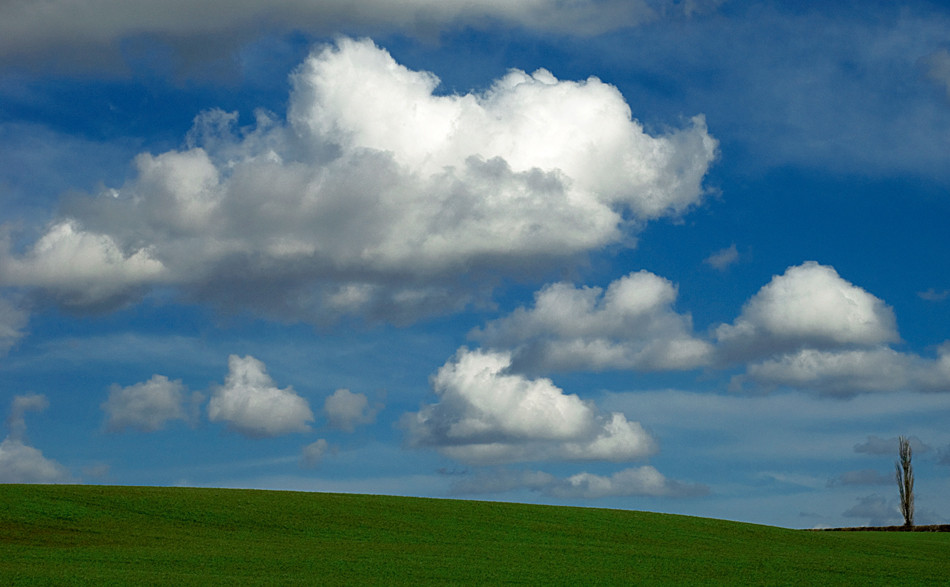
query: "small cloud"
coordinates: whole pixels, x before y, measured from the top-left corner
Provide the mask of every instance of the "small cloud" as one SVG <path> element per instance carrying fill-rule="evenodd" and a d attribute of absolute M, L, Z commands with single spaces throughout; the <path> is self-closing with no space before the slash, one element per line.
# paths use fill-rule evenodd
<path fill-rule="evenodd" d="M 934 302 L 940 302 L 946 300 L 950 295 L 950 289 L 946 289 L 938 291 L 933 288 L 929 288 L 928 290 L 916 293 L 923 300 Z"/>
<path fill-rule="evenodd" d="M 579 370 L 633 369 L 651 371 L 692 369 L 709 363 L 713 350 L 710 344 L 694 335 L 691 316 L 674 311 L 677 294 L 677 286 L 665 278 L 646 271 L 638 271 L 615 280 L 605 289 L 598 287 L 577 287 L 568 283 L 549 284 L 535 293 L 533 308 L 520 307 L 507 316 L 488 323 L 484 328 L 471 331 L 470 337 L 494 348 L 513 348 L 512 370 L 524 373 Z"/>
<path fill-rule="evenodd" d="M 320 439 L 307 445 L 302 449 L 302 453 L 300 463 L 302 467 L 310 468 L 315 467 L 320 463 L 325 455 L 329 452 L 334 452 L 334 450 L 325 439 Z"/>
<path fill-rule="evenodd" d="M 827 487 L 863 485 L 888 485 L 894 482 L 894 478 L 892 474 L 884 474 L 872 469 L 864 469 L 862 470 L 848 471 L 834 478 L 828 480 Z"/>
<path fill-rule="evenodd" d="M 950 392 L 950 343 L 938 347 L 936 359 L 894 350 L 889 344 L 901 341 L 893 309 L 878 297 L 842 278 L 833 267 L 809 261 L 797 266 L 789 267 L 783 275 L 776 276 L 745 303 L 739 316 L 732 324 L 722 324 L 714 328 L 713 335 L 717 342 L 717 362 L 721 365 L 747 361 L 746 373 L 732 377 L 731 388 L 739 391 L 748 382 L 767 390 L 782 387 L 845 398 L 860 394 L 901 391 Z"/>
<path fill-rule="evenodd" d="M 866 442 L 855 444 L 854 449 L 855 453 L 860 453 L 874 455 L 896 455 L 898 451 L 898 437 L 882 438 L 874 435 L 870 435 Z M 925 453 L 931 450 L 930 446 L 924 443 L 916 436 L 907 437 L 914 453 Z"/>
<path fill-rule="evenodd" d="M 125 387 L 115 385 L 111 387 L 108 400 L 101 405 L 108 417 L 106 424 L 108 430 L 117 431 L 127 428 L 133 428 L 145 432 L 152 432 L 163 429 L 169 420 L 189 420 L 189 410 L 186 410 L 186 389 L 180 380 L 170 380 L 164 376 L 156 374 L 148 381 Z M 203 395 L 197 392 L 190 397 L 190 402 L 194 408 L 190 412 L 195 412 L 198 404 L 203 399 Z"/>
<path fill-rule="evenodd" d="M 324 412 L 331 426 L 351 433 L 359 424 L 369 424 L 374 421 L 380 406 L 370 406 L 367 398 L 364 394 L 351 392 L 347 389 L 338 389 L 324 401 Z"/>
<path fill-rule="evenodd" d="M 246 436 L 254 438 L 272 437 L 295 432 L 307 432 L 310 428 L 308 423 L 313 421 L 313 415 L 307 401 L 295 393 L 291 387 L 279 390 L 267 373 L 264 363 L 251 356 L 241 357 L 232 354 L 229 358 L 229 372 L 223 386 L 218 386 L 214 391 L 208 407 L 208 416 L 211 421 L 224 421 L 234 430 Z"/>
<path fill-rule="evenodd" d="M 790 472 L 774 471 L 763 471 L 756 475 L 758 478 L 785 485 L 793 485 L 801 487 L 818 488 L 824 485 L 821 479 L 814 476 Z"/>
<path fill-rule="evenodd" d="M 7 423 L 9 430 L 9 434 L 8 439 L 16 441 L 26 441 L 26 432 L 25 413 L 28 411 L 43 411 L 50 405 L 47 399 L 44 395 L 36 394 L 16 395 L 11 404 L 10 412 L 8 416 Z"/>
<path fill-rule="evenodd" d="M 789 267 L 784 274 L 776 276 L 744 304 L 741 314 L 733 324 L 724 324 L 715 329 L 715 334 L 727 359 L 752 358 L 800 349 L 808 350 L 860 346 L 870 347 L 900 340 L 893 310 L 880 299 L 840 277 L 835 268 L 810 261 L 797 266 Z"/>
<path fill-rule="evenodd" d="M 512 356 L 507 352 L 471 351 L 464 347 L 432 377 L 433 390 L 441 397 L 438 403 L 424 405 L 419 412 L 406 414 L 402 420 L 410 446 L 434 448 L 453 459 L 482 465 L 547 460 L 622 462 L 645 458 L 657 450 L 656 442 L 638 422 L 628 421 L 623 413 L 604 414 L 574 394 L 566 394 L 548 378 L 530 378 L 509 372 Z"/>
<path fill-rule="evenodd" d="M 43 456 L 40 450 L 26 444 L 26 427 L 24 415 L 26 411 L 42 411 L 48 407 L 48 402 L 44 395 L 30 394 L 14 397 L 8 418 L 9 434 L 0 444 L 0 483 L 66 483 L 75 481 L 66 469 L 58 463 Z"/>
<path fill-rule="evenodd" d="M 102 479 L 108 476 L 110 472 L 110 465 L 103 463 L 98 463 L 83 467 L 82 472 L 83 476 L 98 479 Z"/>
<path fill-rule="evenodd" d="M 559 478 L 546 472 L 527 470 L 516 471 L 504 469 L 481 473 L 452 483 L 452 493 L 460 495 L 499 493 L 525 489 L 560 498 L 577 499 L 591 499 L 622 496 L 642 496 L 687 497 L 704 495 L 709 492 L 708 487 L 698 484 L 690 484 L 668 479 L 652 466 L 642 466 L 619 471 L 609 476 L 605 476 L 584 472 L 565 478 Z"/>
<path fill-rule="evenodd" d="M 714 253 L 705 259 L 704 262 L 719 271 L 724 271 L 730 266 L 738 261 L 739 255 L 736 245 L 734 243 L 729 247 L 725 248 Z"/>
<path fill-rule="evenodd" d="M 0 445 L 0 483 L 68 483 L 74 481 L 68 471 L 58 463 L 45 457 L 40 450 L 8 437 Z"/>
<path fill-rule="evenodd" d="M 17 343 L 17 342 L 24 334 L 23 329 L 26 325 L 28 321 L 28 314 L 23 310 L 4 298 L 0 298 L 0 357 L 4 354 Z"/>
<path fill-rule="evenodd" d="M 587 473 L 582 473 L 572 476 L 548 491 L 552 495 L 559 497 L 582 498 L 596 498 L 614 496 L 643 496 L 688 497 L 705 495 L 709 493 L 708 487 L 698 484 L 688 484 L 668 479 L 652 466 L 644 466 L 636 468 L 631 468 L 620 471 L 608 477 Z"/>

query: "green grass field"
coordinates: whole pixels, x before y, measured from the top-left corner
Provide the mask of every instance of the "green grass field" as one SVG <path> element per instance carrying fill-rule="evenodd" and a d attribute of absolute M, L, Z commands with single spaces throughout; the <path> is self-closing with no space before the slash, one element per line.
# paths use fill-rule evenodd
<path fill-rule="evenodd" d="M 594 584 L 887 584 L 946 584 L 950 575 L 950 533 L 812 532 L 680 516 L 614 510 L 358 495 L 206 489 L 81 486 L 0 485 L 0 585 L 63 584 L 202 584 L 528 584 L 561 585 Z"/>

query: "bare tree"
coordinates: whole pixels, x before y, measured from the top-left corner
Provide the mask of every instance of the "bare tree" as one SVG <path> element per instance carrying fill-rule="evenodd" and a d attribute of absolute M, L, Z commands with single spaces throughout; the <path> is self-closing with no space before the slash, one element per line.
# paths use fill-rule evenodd
<path fill-rule="evenodd" d="M 898 437 L 899 445 L 899 461 L 895 463 L 896 475 L 896 479 L 899 487 L 900 497 L 900 509 L 905 521 L 904 526 L 908 528 L 913 527 L 914 507 L 914 479 L 911 461 L 912 451 L 909 440 L 903 436 Z"/>

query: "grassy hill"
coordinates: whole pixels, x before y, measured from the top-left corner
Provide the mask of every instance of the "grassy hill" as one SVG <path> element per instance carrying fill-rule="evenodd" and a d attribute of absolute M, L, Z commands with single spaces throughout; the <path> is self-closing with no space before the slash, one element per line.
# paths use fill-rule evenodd
<path fill-rule="evenodd" d="M 950 533 L 812 532 L 689 517 L 628 511 L 376 496 L 239 490 L 86 486 L 0 485 L 0 584 L 233 584 L 458 584 L 489 583 L 556 584 L 919 584 L 945 584 L 950 574 Z"/>

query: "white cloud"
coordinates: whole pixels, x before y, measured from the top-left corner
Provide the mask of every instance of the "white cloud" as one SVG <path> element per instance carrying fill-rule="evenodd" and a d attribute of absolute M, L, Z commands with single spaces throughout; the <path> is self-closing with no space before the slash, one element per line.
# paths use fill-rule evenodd
<path fill-rule="evenodd" d="M 68 483 L 74 481 L 68 471 L 60 464 L 43 456 L 40 450 L 16 440 L 7 437 L 0 445 L 0 482 L 5 483 Z"/>
<path fill-rule="evenodd" d="M 18 258 L 10 254 L 7 242 L 0 250 L 0 272 L 3 276 L 3 284 L 46 288 L 61 304 L 82 308 L 120 304 L 136 293 L 140 286 L 159 281 L 164 270 L 162 263 L 151 256 L 146 247 L 125 253 L 110 235 L 85 230 L 72 218 L 55 223 L 26 255 Z"/>
<path fill-rule="evenodd" d="M 546 372 L 564 370 L 634 369 L 643 370 L 688 369 L 709 363 L 713 348 L 709 343 L 693 336 L 690 315 L 676 313 L 672 307 L 677 295 L 676 287 L 666 279 L 645 271 L 639 271 L 612 282 L 606 290 L 596 287 L 576 288 L 566 282 L 548 285 L 535 294 L 534 308 L 519 308 L 508 316 L 488 323 L 483 329 L 474 331 L 470 336 L 490 346 L 514 348 L 513 368 L 519 371 Z"/>
<path fill-rule="evenodd" d="M 888 391 L 899 389 L 909 381 L 909 357 L 886 347 L 872 350 L 823 351 L 808 349 L 747 366 L 747 378 L 764 385 L 814 389 L 832 395 L 848 395 L 861 392 Z"/>
<path fill-rule="evenodd" d="M 29 2 L 7 2 L 0 5 L 0 61 L 57 56 L 57 63 L 95 67 L 94 58 L 118 67 L 120 41 L 140 36 L 167 41 L 184 53 L 183 58 L 197 59 L 202 51 L 221 58 L 221 44 L 228 48 L 268 32 L 327 35 L 346 30 L 402 31 L 430 36 L 442 26 L 486 26 L 496 22 L 538 30 L 584 35 L 630 26 L 661 16 L 646 0 L 577 0 L 567 3 L 556 0 L 404 0 L 323 0 L 316 2 L 305 0 L 242 0 L 230 2 L 226 11 L 210 0 L 166 0 L 159 11 L 143 0 L 52 0 L 41 5 Z M 680 11 L 688 16 L 696 3 L 690 2 Z"/>
<path fill-rule="evenodd" d="M 656 444 L 637 422 L 630 422 L 619 412 L 608 415 L 598 413 L 594 407 L 572 394 L 565 394 L 547 378 L 532 379 L 505 373 L 511 363 L 510 353 L 462 349 L 432 377 L 432 387 L 441 400 L 437 403 L 423 406 L 419 412 L 407 414 L 403 420 L 410 444 L 417 447 L 433 447 L 449 457 L 470 463 L 485 464 L 547 460 L 590 460 L 623 461 L 643 458 L 655 452 Z"/>
<path fill-rule="evenodd" d="M 452 493 L 462 495 L 497 493 L 526 489 L 559 498 L 580 499 L 594 499 L 619 496 L 648 496 L 681 497 L 701 495 L 708 493 L 708 488 L 702 485 L 683 483 L 668 479 L 652 466 L 643 466 L 619 471 L 609 476 L 605 476 L 582 472 L 566 478 L 560 478 L 542 471 L 515 471 L 504 469 L 481 472 L 471 476 L 467 476 L 453 483 L 451 487 Z"/>
<path fill-rule="evenodd" d="M 759 357 L 800 348 L 831 348 L 849 345 L 871 346 L 899 340 L 893 310 L 877 297 L 841 278 L 834 268 L 810 261 L 798 266 L 789 267 L 783 275 L 776 276 L 744 305 L 741 314 L 732 325 L 723 324 L 716 329 L 715 335 L 724 354 L 731 357 Z"/>
<path fill-rule="evenodd" d="M 125 428 L 134 428 L 147 432 L 161 430 L 170 420 L 187 420 L 192 417 L 185 407 L 186 397 L 186 388 L 180 380 L 170 380 L 164 376 L 155 374 L 148 381 L 124 387 L 115 384 L 111 387 L 108 399 L 101 407 L 107 414 L 107 427 L 111 430 L 119 430 Z M 202 398 L 201 394 L 194 394 L 190 400 L 194 408 Z"/>
<path fill-rule="evenodd" d="M 9 349 L 13 347 L 24 334 L 23 330 L 28 322 L 29 314 L 6 299 L 0 297 L 0 356 L 3 356 Z"/>
<path fill-rule="evenodd" d="M 574 475 L 548 490 L 550 494 L 560 497 L 579 498 L 598 498 L 614 496 L 630 496 L 639 495 L 677 497 L 701 495 L 708 493 L 708 488 L 702 485 L 686 484 L 668 479 L 652 466 L 624 469 L 607 477 L 584 472 Z"/>
<path fill-rule="evenodd" d="M 311 56 L 295 74 L 295 90 L 289 116 L 299 130 L 307 129 L 314 137 L 335 139 L 346 151 L 363 148 L 393 153 L 395 161 L 428 176 L 440 174 L 448 167 L 462 169 L 473 155 L 487 162 L 502 158 L 513 173 L 558 170 L 570 179 L 569 203 L 606 217 L 600 203 L 628 205 L 641 218 L 651 218 L 683 210 L 697 201 L 700 183 L 717 144 L 705 134 L 704 122 L 696 119 L 694 128 L 659 139 L 649 137 L 631 116 L 631 111 L 618 90 L 594 77 L 581 82 L 560 81 L 544 68 L 530 75 L 513 69 L 482 95 L 432 96 L 440 80 L 429 72 L 415 72 L 397 64 L 390 55 L 367 41 L 342 40 L 335 47 Z M 532 204 L 529 196 L 519 203 Z M 492 174 L 502 171 L 491 165 Z"/>
<path fill-rule="evenodd" d="M 325 439 L 318 439 L 318 440 L 305 446 L 302 450 L 300 465 L 306 467 L 314 467 L 318 465 L 326 454 L 333 449 Z"/>
<path fill-rule="evenodd" d="M 781 387 L 801 389 L 824 395 L 846 397 L 869 392 L 950 392 L 950 341 L 938 347 L 934 359 L 895 350 L 885 343 L 900 341 L 894 311 L 880 299 L 841 278 L 833 267 L 810 262 L 791 267 L 764 286 L 744 304 L 741 314 L 732 324 L 722 324 L 711 330 L 714 342 L 695 336 L 690 315 L 673 310 L 678 289 L 668 280 L 643 270 L 612 282 L 605 290 L 597 287 L 576 287 L 567 283 L 548 284 L 536 293 L 533 307 L 523 307 L 468 334 L 491 350 L 510 352 L 512 372 L 531 374 L 564 371 L 623 369 L 640 371 L 693 369 L 701 366 L 727 368 L 738 362 L 746 362 L 745 373 L 731 377 L 730 389 L 739 390 L 750 384 L 766 389 Z"/>
<path fill-rule="evenodd" d="M 26 430 L 25 413 L 29 411 L 42 411 L 49 407 L 49 403 L 45 395 L 37 394 L 16 395 L 11 403 L 10 412 L 8 416 L 7 423 L 9 431 L 9 439 L 16 441 L 25 441 L 26 437 Z"/>
<path fill-rule="evenodd" d="M 893 310 L 880 299 L 841 278 L 833 267 L 807 262 L 801 265 L 788 268 L 783 275 L 776 276 L 744 305 L 741 315 L 731 324 L 724 324 L 715 329 L 719 363 L 726 364 L 740 360 L 748 361 L 745 374 L 732 377 L 732 389 L 740 389 L 750 381 L 766 388 L 788 387 L 812 391 L 825 395 L 845 397 L 863 393 L 904 391 L 933 392 L 950 391 L 950 343 L 941 344 L 932 360 L 916 354 L 897 351 L 886 345 L 900 340 Z"/>
<path fill-rule="evenodd" d="M 46 409 L 49 404 L 45 396 L 36 394 L 14 396 L 7 421 L 10 433 L 0 444 L 0 483 L 65 483 L 73 481 L 72 477 L 62 465 L 43 456 L 42 451 L 26 444 L 26 426 L 24 414 L 28 411 L 41 411 Z"/>
<path fill-rule="evenodd" d="M 223 385 L 215 388 L 208 407 L 208 416 L 211 421 L 226 421 L 231 428 L 244 435 L 255 438 L 270 437 L 297 432 L 307 432 L 310 428 L 308 423 L 313 421 L 313 415 L 306 400 L 296 394 L 292 388 L 278 389 L 267 372 L 262 362 L 251 356 L 241 357 L 232 354 L 229 358 L 229 372 Z"/>
<path fill-rule="evenodd" d="M 872 392 L 892 392 L 905 390 L 931 392 L 950 392 L 950 347 L 944 345 L 939 348 L 937 359 L 926 359 L 912 353 L 902 353 L 886 347 L 867 349 L 824 351 L 813 349 L 806 349 L 749 365 L 745 375 L 734 378 L 733 384 L 737 387 L 749 380 L 769 387 L 781 386 L 812 390 L 822 394 L 844 396 Z"/>
<path fill-rule="evenodd" d="M 731 246 L 720 250 L 712 254 L 703 261 L 718 271 L 723 271 L 733 264 L 737 262 L 739 258 L 738 250 L 734 242 Z"/>
<path fill-rule="evenodd" d="M 373 423 L 378 407 L 371 407 L 366 396 L 360 393 L 353 393 L 346 389 L 338 389 L 324 401 L 324 412 L 332 427 L 352 432 L 357 425 Z"/>
<path fill-rule="evenodd" d="M 109 189 L 94 198 L 71 198 L 61 218 L 26 252 L 0 250 L 1 285 L 35 287 L 76 308 L 107 308 L 124 302 L 147 287 L 175 284 L 191 295 L 226 306 L 253 307 L 284 318 L 322 322 L 347 314 L 400 322 L 459 309 L 488 295 L 495 275 L 544 270 L 627 238 L 626 232 L 648 219 L 681 213 L 702 200 L 702 179 L 718 148 L 699 116 L 687 128 L 656 137 L 646 134 L 616 88 L 593 77 L 580 82 L 560 81 L 543 69 L 530 75 L 515 69 L 482 94 L 434 95 L 438 80 L 433 74 L 408 70 L 371 42 L 343 39 L 312 54 L 295 72 L 286 123 L 260 111 L 255 125 L 236 129 L 235 115 L 213 110 L 198 116 L 188 150 L 136 157 L 136 176 L 119 189 Z"/>

